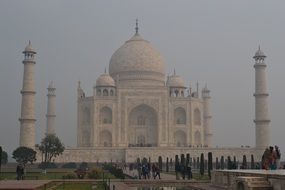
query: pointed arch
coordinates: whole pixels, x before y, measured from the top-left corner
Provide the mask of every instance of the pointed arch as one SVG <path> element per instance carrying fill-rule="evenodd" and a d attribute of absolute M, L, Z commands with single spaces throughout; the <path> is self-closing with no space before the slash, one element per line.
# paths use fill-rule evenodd
<path fill-rule="evenodd" d="M 195 140 L 195 144 L 197 145 L 201 145 L 201 133 L 198 131 L 195 132 L 195 138 L 194 136 Z"/>
<path fill-rule="evenodd" d="M 178 130 L 180 131 L 176 131 L 174 134 L 174 140 L 175 146 L 179 147 L 186 146 L 187 146 L 187 142 L 186 139 L 187 141 L 186 133 L 184 131 Z"/>
<path fill-rule="evenodd" d="M 186 124 L 186 112 L 184 108 L 180 107 L 179 107 L 175 109 L 174 112 L 174 120 L 175 124 Z"/>
<path fill-rule="evenodd" d="M 139 147 L 141 143 L 143 145 L 146 146 L 157 146 L 158 142 L 158 119 L 156 110 L 152 107 L 146 104 L 140 104 L 132 109 L 128 115 L 128 136 L 129 144 L 134 145 L 138 145 Z"/>
<path fill-rule="evenodd" d="M 100 109 L 100 123 L 103 124 L 112 124 L 112 112 L 111 108 L 110 108 L 106 106 Z"/>
<path fill-rule="evenodd" d="M 88 107 L 84 107 L 83 110 L 82 120 L 82 124 L 88 125 L 89 123 L 90 125 L 90 117 L 91 119 L 90 109 Z"/>
<path fill-rule="evenodd" d="M 197 107 L 194 111 L 194 124 L 197 125 L 201 125 L 201 113 L 199 109 Z"/>
<path fill-rule="evenodd" d="M 114 96 L 114 92 L 111 88 L 110 92 L 110 96 Z"/>
<path fill-rule="evenodd" d="M 112 145 L 112 136 L 111 132 L 107 131 L 108 130 L 105 130 L 101 131 L 99 136 L 100 140 L 99 143 L 100 141 L 100 146 L 109 147 L 113 146 Z"/>
<path fill-rule="evenodd" d="M 108 91 L 109 90 L 105 89 L 103 91 L 103 96 L 108 96 Z"/>

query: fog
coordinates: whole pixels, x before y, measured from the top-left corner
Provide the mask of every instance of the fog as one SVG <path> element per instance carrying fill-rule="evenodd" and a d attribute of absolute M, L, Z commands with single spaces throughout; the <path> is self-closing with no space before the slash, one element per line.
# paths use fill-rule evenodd
<path fill-rule="evenodd" d="M 285 148 L 283 137 L 285 133 L 284 122 L 284 99 L 285 91 L 283 86 L 285 66 L 282 60 L 285 53 L 285 1 L 248 0 L 230 1 L 225 0 L 183 1 L 158 0 L 150 1 L 123 0 L 119 1 L 85 1 L 67 0 L 34 1 L 1 0 L 0 5 L 0 114 L 0 144 L 10 155 L 19 145 L 21 93 L 23 73 L 23 51 L 30 39 L 33 47 L 37 52 L 35 69 L 36 91 L 36 143 L 40 142 L 44 135 L 46 127 L 46 120 L 47 86 L 52 80 L 56 88 L 56 133 L 67 147 L 76 147 L 77 107 L 76 90 L 79 79 L 88 97 L 92 95 L 93 86 L 97 78 L 108 66 L 112 54 L 127 40 L 132 37 L 135 31 L 135 19 L 139 18 L 139 33 L 147 40 L 160 52 L 164 59 L 167 69 L 166 73 L 171 73 L 175 67 L 176 74 L 183 77 L 186 85 L 194 85 L 198 81 L 201 87 L 206 84 L 211 91 L 213 142 L 214 146 L 225 147 L 233 146 L 238 147 L 244 145 L 255 146 L 254 101 L 254 61 L 253 57 L 259 45 L 266 55 L 269 99 L 270 131 L 271 144 L 280 146 L 282 152 Z"/>

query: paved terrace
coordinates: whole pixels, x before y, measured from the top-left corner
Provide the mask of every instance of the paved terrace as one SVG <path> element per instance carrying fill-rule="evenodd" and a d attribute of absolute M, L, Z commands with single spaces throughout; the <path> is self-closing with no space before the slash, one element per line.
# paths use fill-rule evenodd
<path fill-rule="evenodd" d="M 34 190 L 47 187 L 53 182 L 49 180 L 3 180 L 1 181 L 0 182 L 0 189 L 3 190 Z"/>

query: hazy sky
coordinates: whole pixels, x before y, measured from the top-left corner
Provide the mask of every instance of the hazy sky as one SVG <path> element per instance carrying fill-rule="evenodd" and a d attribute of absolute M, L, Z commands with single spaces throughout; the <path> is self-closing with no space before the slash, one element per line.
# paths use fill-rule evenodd
<path fill-rule="evenodd" d="M 127 0 L 102 1 L 54 0 L 45 1 L 11 0 L 0 0 L 0 7 L 0 135 L 0 145 L 10 153 L 19 146 L 19 124 L 23 70 L 23 56 L 22 52 L 30 39 L 36 52 L 36 71 L 35 75 L 36 83 L 36 140 L 37 144 L 43 138 L 46 126 L 46 119 L 47 85 L 53 79 L 56 89 L 56 130 L 57 134 L 67 146 L 75 147 L 76 143 L 77 112 L 76 95 L 77 81 L 81 80 L 83 88 L 88 96 L 91 96 L 96 79 L 108 65 L 113 52 L 134 34 L 135 18 L 139 18 L 139 33 L 159 51 L 164 58 L 168 74 L 176 68 L 176 73 L 184 78 L 186 84 L 195 84 L 198 80 L 201 87 L 206 83 L 211 91 L 213 120 L 212 124 L 214 146 L 228 146 L 255 145 L 254 110 L 254 63 L 253 56 L 259 45 L 267 56 L 267 68 L 270 116 L 271 120 L 270 127 L 271 143 L 280 145 L 281 149 L 285 149 L 284 138 L 285 131 L 284 102 L 285 91 L 284 86 L 284 78 L 285 64 L 282 56 L 285 55 L 285 1 L 247 0 L 238 0 L 234 1 L 224 0 L 183 1 L 151 0 L 147 1 Z"/>

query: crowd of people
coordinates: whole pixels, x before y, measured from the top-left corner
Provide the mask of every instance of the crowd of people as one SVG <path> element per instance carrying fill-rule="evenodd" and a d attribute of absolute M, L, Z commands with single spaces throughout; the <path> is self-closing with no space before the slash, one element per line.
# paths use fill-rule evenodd
<path fill-rule="evenodd" d="M 183 179 L 185 179 L 187 175 L 187 180 L 188 179 L 192 179 L 193 175 L 192 177 L 192 170 L 190 165 L 189 162 L 186 166 L 181 164 L 178 161 L 175 165 L 175 167 L 176 179 L 180 179 L 180 175 L 182 178 Z"/>
<path fill-rule="evenodd" d="M 281 155 L 279 147 L 275 145 L 275 147 L 271 146 L 265 149 L 265 150 L 262 157 L 262 169 L 271 170 L 281 169 L 280 162 Z"/>
<path fill-rule="evenodd" d="M 137 167 L 138 173 L 138 178 L 141 179 L 150 179 L 152 177 L 154 179 L 156 179 L 158 176 L 158 179 L 161 179 L 160 173 L 161 171 L 158 165 L 158 164 L 153 163 L 152 165 L 150 164 L 141 164 L 139 163 Z"/>

